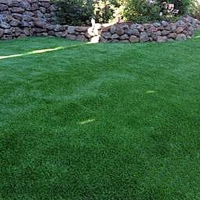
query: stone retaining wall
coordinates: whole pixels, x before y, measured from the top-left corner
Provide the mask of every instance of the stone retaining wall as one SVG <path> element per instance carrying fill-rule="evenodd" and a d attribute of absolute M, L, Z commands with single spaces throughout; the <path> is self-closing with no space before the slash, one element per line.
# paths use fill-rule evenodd
<path fill-rule="evenodd" d="M 43 26 L 47 23 L 52 23 L 55 16 L 55 10 L 56 12 L 55 6 L 51 4 L 49 0 L 0 0 L 0 39 L 9 39 L 27 36 L 31 36 L 41 32 L 46 32 L 46 30 Z"/>
<path fill-rule="evenodd" d="M 96 24 L 92 27 L 81 27 L 64 25 L 54 24 L 56 8 L 49 0 L 0 0 L 0 39 L 11 39 L 29 36 L 54 36 L 66 38 L 72 40 L 76 40 L 96 42 L 123 42 L 127 43 L 131 42 L 144 42 L 151 41 L 160 42 L 176 40 L 184 40 L 193 36 L 195 30 L 200 28 L 200 21 L 189 16 L 186 16 L 174 23 L 170 23 L 163 21 L 159 23 L 147 24 L 142 24 L 122 23 L 111 25 L 106 25 Z"/>

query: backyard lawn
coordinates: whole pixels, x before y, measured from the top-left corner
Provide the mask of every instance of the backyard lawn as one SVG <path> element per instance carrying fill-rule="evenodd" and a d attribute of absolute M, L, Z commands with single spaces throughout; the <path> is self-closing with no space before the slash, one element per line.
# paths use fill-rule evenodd
<path fill-rule="evenodd" d="M 108 200 L 200 200 L 200 31 L 193 39 L 179 42 L 127 44 L 91 44 L 59 38 L 51 38 L 37 37 L 7 41 L 0 41 L 0 199 L 5 200 Z"/>

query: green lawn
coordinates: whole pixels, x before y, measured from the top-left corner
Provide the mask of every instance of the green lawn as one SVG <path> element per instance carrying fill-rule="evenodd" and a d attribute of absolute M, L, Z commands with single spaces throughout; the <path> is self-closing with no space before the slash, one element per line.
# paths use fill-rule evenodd
<path fill-rule="evenodd" d="M 0 41 L 0 199 L 35 200 L 120 200 L 200 200 L 200 31 L 193 39 L 181 42 L 128 44 L 90 44 L 66 40 L 59 38 L 32 38 L 9 41 Z"/>

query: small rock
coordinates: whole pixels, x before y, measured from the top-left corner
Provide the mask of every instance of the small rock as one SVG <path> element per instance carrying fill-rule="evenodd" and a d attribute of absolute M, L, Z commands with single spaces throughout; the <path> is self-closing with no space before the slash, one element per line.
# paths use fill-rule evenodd
<path fill-rule="evenodd" d="M 111 39 L 112 36 L 110 32 L 103 32 L 102 35 L 105 39 Z"/>
<path fill-rule="evenodd" d="M 140 40 L 141 42 L 145 42 L 149 41 L 149 38 L 147 33 L 146 32 L 142 32 L 140 36 Z"/>
<path fill-rule="evenodd" d="M 139 37 L 140 35 L 140 31 L 139 33 L 138 29 L 129 29 L 124 32 L 129 35 L 134 35 Z"/>
<path fill-rule="evenodd" d="M 8 29 L 10 28 L 10 25 L 9 24 L 5 22 L 1 22 L 0 25 L 1 28 Z"/>
<path fill-rule="evenodd" d="M 113 25 L 110 27 L 110 31 L 112 34 L 116 33 L 116 31 L 117 29 L 115 25 Z"/>
<path fill-rule="evenodd" d="M 89 27 L 85 27 L 79 26 L 81 27 L 77 27 L 74 29 L 78 32 L 87 32 L 88 28 Z"/>
<path fill-rule="evenodd" d="M 119 37 L 119 35 L 118 34 L 114 34 L 110 37 L 113 39 L 118 39 Z"/>
<path fill-rule="evenodd" d="M 139 25 L 138 23 L 137 28 L 140 32 L 143 32 L 144 30 L 144 26 L 143 25 Z"/>
<path fill-rule="evenodd" d="M 158 36 L 157 41 L 158 42 L 166 42 L 168 38 L 165 36 Z"/>
<path fill-rule="evenodd" d="M 85 39 L 84 35 L 78 35 L 76 38 L 76 40 L 83 41 L 85 41 L 86 37 Z"/>
<path fill-rule="evenodd" d="M 161 23 L 163 27 L 169 26 L 167 25 L 170 24 L 166 21 L 162 21 Z"/>
<path fill-rule="evenodd" d="M 65 37 L 70 40 L 75 40 L 76 38 L 76 36 L 75 35 L 71 35 L 69 34 Z"/>
<path fill-rule="evenodd" d="M 175 32 L 178 34 L 182 33 L 184 29 L 182 28 L 184 27 L 178 27 Z"/>
<path fill-rule="evenodd" d="M 176 39 L 177 35 L 176 33 L 170 33 L 168 36 L 168 38 Z"/>
<path fill-rule="evenodd" d="M 119 27 L 117 27 L 116 32 L 118 35 L 123 35 L 124 33 L 124 32 L 123 28 Z"/>
<path fill-rule="evenodd" d="M 3 36 L 4 32 L 4 30 L 2 29 L 0 29 L 0 38 Z"/>
<path fill-rule="evenodd" d="M 180 40 L 186 40 L 187 38 L 185 34 L 178 34 L 176 38 L 176 40 L 182 41 Z"/>
<path fill-rule="evenodd" d="M 123 34 L 125 35 L 120 36 L 120 40 L 127 40 L 129 38 L 127 34 Z"/>
<path fill-rule="evenodd" d="M 161 33 L 162 36 L 165 36 L 169 34 L 170 32 L 171 31 L 163 30 Z"/>
<path fill-rule="evenodd" d="M 132 44 L 133 43 L 139 42 L 140 39 L 137 37 L 133 35 L 131 36 L 130 36 L 129 40 Z"/>
<path fill-rule="evenodd" d="M 70 34 L 74 34 L 75 32 L 76 27 L 74 26 L 68 26 L 68 33 Z"/>

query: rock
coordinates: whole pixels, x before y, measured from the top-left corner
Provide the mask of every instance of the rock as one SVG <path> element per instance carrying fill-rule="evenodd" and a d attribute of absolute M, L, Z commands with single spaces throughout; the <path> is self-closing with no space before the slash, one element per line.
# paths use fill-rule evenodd
<path fill-rule="evenodd" d="M 31 24 L 30 23 L 23 20 L 22 19 L 21 24 L 20 26 L 23 27 L 31 27 Z M 34 25 L 35 27 L 35 23 L 33 23 Z"/>
<path fill-rule="evenodd" d="M 162 36 L 165 36 L 169 34 L 171 32 L 167 30 L 163 30 L 161 33 Z"/>
<path fill-rule="evenodd" d="M 31 35 L 30 34 L 30 32 L 29 28 L 25 27 L 27 28 L 24 28 L 23 33 L 27 36 Z"/>
<path fill-rule="evenodd" d="M 125 35 L 120 36 L 120 40 L 127 40 L 129 38 L 127 34 L 123 34 Z"/>
<path fill-rule="evenodd" d="M 165 36 L 158 36 L 157 38 L 157 42 L 166 42 L 168 38 Z"/>
<path fill-rule="evenodd" d="M 137 28 L 140 32 L 143 32 L 144 30 L 144 26 L 139 24 L 138 23 Z"/>
<path fill-rule="evenodd" d="M 4 32 L 6 35 L 12 35 L 12 29 L 5 29 Z"/>
<path fill-rule="evenodd" d="M 173 42 L 175 40 L 171 38 L 168 38 L 167 41 L 169 42 Z"/>
<path fill-rule="evenodd" d="M 36 20 L 38 21 L 35 21 L 35 26 L 41 28 L 46 28 L 46 22 L 40 20 Z"/>
<path fill-rule="evenodd" d="M 110 31 L 110 27 L 108 26 L 106 27 L 102 27 L 102 32 L 109 32 Z"/>
<path fill-rule="evenodd" d="M 130 36 L 129 40 L 131 43 L 135 43 L 140 41 L 141 40 L 137 37 L 133 35 L 131 36 Z"/>
<path fill-rule="evenodd" d="M 62 32 L 66 30 L 64 26 L 56 24 L 55 26 L 54 24 L 54 31 L 57 32 Z"/>
<path fill-rule="evenodd" d="M 144 30 L 150 29 L 152 26 L 153 25 L 146 23 L 148 24 L 143 24 L 144 28 Z"/>
<path fill-rule="evenodd" d="M 12 7 L 11 9 L 12 13 L 23 13 L 25 10 L 23 8 L 17 7 Z"/>
<path fill-rule="evenodd" d="M 55 36 L 57 37 L 67 37 L 65 36 L 67 35 L 63 36 L 63 33 L 61 32 L 55 32 Z"/>
<path fill-rule="evenodd" d="M 165 28 L 162 26 L 161 26 L 156 29 L 159 31 L 163 31 Z"/>
<path fill-rule="evenodd" d="M 74 29 L 78 32 L 87 32 L 88 28 L 89 27 L 85 27 L 79 26 L 81 27 L 77 27 Z"/>
<path fill-rule="evenodd" d="M 22 25 L 20 24 L 22 23 L 18 20 L 14 19 L 10 22 L 9 21 L 10 26 L 15 27 Z"/>
<path fill-rule="evenodd" d="M 187 38 L 185 34 L 178 34 L 176 38 L 176 40 L 180 40 L 178 41 L 182 40 L 186 40 Z"/>
<path fill-rule="evenodd" d="M 39 10 L 35 10 L 37 11 L 34 11 L 34 15 L 38 18 L 44 19 L 43 18 L 44 14 Z"/>
<path fill-rule="evenodd" d="M 106 43 L 107 41 L 104 37 L 100 36 L 99 41 L 103 43 Z"/>
<path fill-rule="evenodd" d="M 130 41 L 128 40 L 122 40 L 119 42 L 126 43 L 130 43 Z"/>
<path fill-rule="evenodd" d="M 103 32 L 102 34 L 102 38 L 103 37 L 106 39 L 111 39 L 112 36 L 110 32 Z"/>
<path fill-rule="evenodd" d="M 40 7 L 40 12 L 44 14 L 46 13 L 46 8 L 44 7 Z"/>
<path fill-rule="evenodd" d="M 0 29 L 0 39 L 4 34 L 4 30 L 2 29 Z"/>
<path fill-rule="evenodd" d="M 85 41 L 86 37 L 85 39 L 84 35 L 78 35 L 76 38 L 76 40 L 83 41 Z"/>
<path fill-rule="evenodd" d="M 155 22 L 157 23 L 153 23 L 153 26 L 157 28 L 161 26 L 161 23 Z"/>
<path fill-rule="evenodd" d="M 87 32 L 83 35 L 88 39 L 90 39 L 92 36 Z"/>
<path fill-rule="evenodd" d="M 118 39 L 119 37 L 119 35 L 118 34 L 114 34 L 110 37 L 113 39 Z"/>
<path fill-rule="evenodd" d="M 68 33 L 67 29 L 66 31 L 62 31 L 61 33 L 62 33 L 61 37 L 66 37 Z"/>
<path fill-rule="evenodd" d="M 130 27 L 130 29 L 135 30 L 133 29 L 137 29 L 137 25 L 136 24 L 132 24 Z"/>
<path fill-rule="evenodd" d="M 4 18 L 4 22 L 8 23 L 13 20 L 12 16 L 10 15 L 5 15 Z"/>
<path fill-rule="evenodd" d="M 119 27 L 117 27 L 116 32 L 118 35 L 123 35 L 124 33 L 124 32 L 123 28 Z"/>
<path fill-rule="evenodd" d="M 31 7 L 30 2 L 26 1 L 21 1 L 20 3 L 20 7 L 26 10 L 31 10 Z"/>
<path fill-rule="evenodd" d="M 151 37 L 153 41 L 157 41 L 158 37 L 158 35 L 157 34 L 153 34 Z"/>
<path fill-rule="evenodd" d="M 176 39 L 177 35 L 176 33 L 170 33 L 168 36 L 168 38 Z"/>
<path fill-rule="evenodd" d="M 11 16 L 17 20 L 20 20 L 18 21 L 22 20 L 22 16 L 23 18 L 22 14 L 17 13 L 13 13 Z"/>
<path fill-rule="evenodd" d="M 34 11 L 38 10 L 39 8 L 39 7 L 38 3 L 33 3 L 31 7 L 31 10 Z"/>
<path fill-rule="evenodd" d="M 169 23 L 167 21 L 163 21 L 162 20 L 161 25 L 164 27 L 168 26 Z"/>
<path fill-rule="evenodd" d="M 177 27 L 176 23 L 171 23 L 170 25 L 171 29 L 170 30 L 174 32 L 176 32 L 174 31 L 178 28 Z"/>
<path fill-rule="evenodd" d="M 35 28 L 35 33 L 43 33 L 47 32 L 47 29 L 39 28 Z"/>
<path fill-rule="evenodd" d="M 184 29 L 182 28 L 184 27 L 179 27 L 174 31 L 178 34 L 182 33 Z"/>
<path fill-rule="evenodd" d="M 176 22 L 177 26 L 180 26 L 185 27 L 186 25 L 186 24 L 183 20 L 179 20 Z"/>
<path fill-rule="evenodd" d="M 69 34 L 65 37 L 70 40 L 75 40 L 76 38 L 76 36 L 75 35 L 71 35 Z"/>
<path fill-rule="evenodd" d="M 115 27 L 117 26 L 113 25 L 110 27 L 110 30 L 111 34 L 117 33 L 116 32 L 117 28 Z"/>
<path fill-rule="evenodd" d="M 9 7 L 7 5 L 1 4 L 0 5 L 0 12 L 7 10 L 8 10 Z"/>
<path fill-rule="evenodd" d="M 13 30 L 14 36 L 18 37 L 21 33 L 21 29 L 17 27 L 14 27 Z"/>
<path fill-rule="evenodd" d="M 8 29 L 10 28 L 10 25 L 9 24 L 5 22 L 1 22 L 0 25 L 1 28 Z"/>
<path fill-rule="evenodd" d="M 47 10 L 50 6 L 50 1 L 48 0 L 42 0 L 41 5 L 43 7 L 47 8 Z"/>
<path fill-rule="evenodd" d="M 0 39 L 5 40 L 9 40 L 13 39 L 13 36 L 11 35 L 5 35 Z"/>
<path fill-rule="evenodd" d="M 75 34 L 75 31 L 76 27 L 74 26 L 68 26 L 68 30 L 67 28 L 69 34 Z"/>
<path fill-rule="evenodd" d="M 129 29 L 124 32 L 129 35 L 134 35 L 139 37 L 140 35 L 140 31 L 139 33 L 138 29 Z"/>
<path fill-rule="evenodd" d="M 146 32 L 142 32 L 140 36 L 140 40 L 141 42 L 145 42 L 149 41 L 149 38 L 147 33 Z"/>

